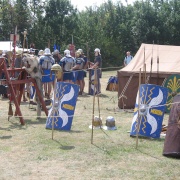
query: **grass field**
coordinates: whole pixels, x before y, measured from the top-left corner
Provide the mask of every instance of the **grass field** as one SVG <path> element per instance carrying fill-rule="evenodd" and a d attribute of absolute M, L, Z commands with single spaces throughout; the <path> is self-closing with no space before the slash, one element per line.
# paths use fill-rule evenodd
<path fill-rule="evenodd" d="M 103 125 L 107 116 L 113 116 L 116 120 L 116 124 L 117 130 L 113 131 L 106 131 L 102 129 L 94 129 L 93 144 L 91 144 L 91 130 L 89 126 L 92 120 L 93 96 L 87 95 L 87 77 L 86 80 L 86 94 L 78 97 L 75 113 L 73 120 L 71 131 L 54 131 L 54 140 L 52 140 L 52 131 L 45 129 L 46 118 L 44 113 L 42 113 L 42 118 L 36 121 L 36 112 L 28 107 L 28 103 L 22 103 L 21 108 L 26 124 L 22 127 L 19 122 L 19 118 L 11 117 L 9 122 L 7 119 L 8 111 L 8 99 L 0 99 L 0 115 L 1 119 L 0 132 L 0 179 L 8 180 L 17 179 L 38 179 L 49 180 L 58 179 L 93 180 L 110 179 L 117 180 L 122 179 L 129 180 L 134 179 L 171 180 L 180 179 L 180 175 L 179 168 L 180 164 L 179 160 L 165 157 L 162 154 L 164 143 L 164 137 L 157 140 L 140 138 L 138 142 L 138 147 L 136 150 L 136 138 L 130 137 L 129 133 L 133 115 L 131 111 L 118 110 L 118 97 L 117 92 L 106 91 L 107 82 L 110 76 L 116 75 L 117 71 L 103 72 L 103 76 L 101 80 L 102 92 L 100 96 L 100 109 Z M 163 123 L 167 124 L 168 114 L 165 114 Z M 95 115 L 98 115 L 97 100 L 95 106 Z"/>

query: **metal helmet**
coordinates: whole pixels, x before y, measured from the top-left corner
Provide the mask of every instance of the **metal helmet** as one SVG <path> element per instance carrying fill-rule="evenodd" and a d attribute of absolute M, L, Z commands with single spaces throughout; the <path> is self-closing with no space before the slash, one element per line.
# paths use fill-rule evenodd
<path fill-rule="evenodd" d="M 81 54 L 83 54 L 83 50 L 81 49 L 76 50 L 81 52 Z"/>
<path fill-rule="evenodd" d="M 80 51 L 76 51 L 75 53 L 76 57 L 80 57 L 81 53 Z"/>
<path fill-rule="evenodd" d="M 60 65 L 58 64 L 54 64 L 53 66 L 52 64 L 51 71 L 62 71 L 62 69 Z"/>
<path fill-rule="evenodd" d="M 93 51 L 100 53 L 100 49 L 98 48 L 97 48 Z"/>
<path fill-rule="evenodd" d="M 55 71 L 56 77 L 57 79 L 61 79 L 62 75 L 62 71 L 63 73 L 61 66 L 59 64 L 55 64 L 51 67 L 51 71 Z"/>

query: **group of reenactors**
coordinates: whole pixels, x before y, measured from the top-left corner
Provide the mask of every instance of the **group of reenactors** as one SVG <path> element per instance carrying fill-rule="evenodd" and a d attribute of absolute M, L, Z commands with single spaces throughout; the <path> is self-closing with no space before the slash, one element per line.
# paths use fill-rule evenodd
<path fill-rule="evenodd" d="M 84 91 L 85 84 L 85 80 L 83 79 L 87 76 L 87 72 L 88 68 L 94 69 L 95 68 L 101 68 L 102 64 L 101 53 L 100 55 L 100 50 L 101 49 L 97 48 L 94 50 L 95 56 L 94 62 L 90 62 L 90 60 L 88 60 L 87 56 L 85 56 L 82 49 L 78 49 L 75 53 L 75 57 L 71 56 L 70 50 L 66 49 L 65 51 L 64 49 L 64 55 L 61 55 L 59 51 L 59 50 L 56 49 L 52 54 L 49 48 L 45 48 L 44 50 L 40 50 L 36 53 L 35 54 L 36 50 L 32 48 L 30 48 L 28 52 L 28 53 L 33 55 L 37 54 L 38 57 L 39 68 L 42 73 L 43 79 L 44 77 L 43 83 L 43 87 L 44 95 L 47 99 L 51 99 L 51 94 L 53 83 L 50 79 L 50 75 L 49 71 L 50 71 L 52 66 L 56 63 L 60 65 L 63 71 L 63 74 L 61 78 L 56 80 L 58 81 L 62 81 L 70 83 L 78 84 L 80 88 L 79 93 L 79 95 L 82 95 Z M 23 52 L 19 50 L 20 51 L 16 51 L 16 57 L 14 63 L 15 68 L 22 68 L 23 64 L 22 57 Z M 11 63 L 9 59 L 12 59 L 12 57 L 7 57 L 10 56 L 6 53 L 8 52 L 1 52 L 0 50 L 0 56 L 4 57 L 7 63 L 6 63 L 9 68 Z M 25 92 L 23 95 L 23 100 L 26 101 Z M 5 78 L 2 74 L 1 77 L 1 81 L 4 77 Z M 27 90 L 28 94 L 30 94 L 29 90 Z M 19 74 L 14 75 L 17 77 L 18 75 Z"/>

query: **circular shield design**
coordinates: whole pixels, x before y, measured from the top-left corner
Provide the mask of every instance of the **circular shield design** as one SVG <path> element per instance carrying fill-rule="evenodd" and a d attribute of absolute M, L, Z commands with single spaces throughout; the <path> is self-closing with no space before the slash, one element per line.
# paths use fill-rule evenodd
<path fill-rule="evenodd" d="M 168 90 L 167 104 L 165 112 L 169 113 L 171 109 L 174 96 L 175 96 L 180 93 L 180 75 L 170 75 L 166 81 L 165 85 L 163 86 L 166 87 Z"/>
<path fill-rule="evenodd" d="M 168 89 L 160 86 L 149 84 L 142 84 L 139 89 L 136 100 L 134 112 L 134 116 L 132 122 L 130 135 L 132 136 L 136 136 L 138 134 L 141 136 L 153 138 L 159 138 L 160 136 L 162 125 L 163 118 L 164 114 L 166 101 L 167 99 Z M 139 96 L 140 98 L 140 103 L 139 100 Z"/>

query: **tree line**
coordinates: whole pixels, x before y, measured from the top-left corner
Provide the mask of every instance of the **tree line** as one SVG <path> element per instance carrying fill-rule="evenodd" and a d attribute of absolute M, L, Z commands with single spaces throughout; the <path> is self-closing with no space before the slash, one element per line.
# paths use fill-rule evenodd
<path fill-rule="evenodd" d="M 16 26 L 17 26 L 20 37 L 19 45 L 23 45 L 23 36 L 22 32 L 27 28 L 27 44 L 34 43 L 36 49 L 44 49 L 49 44 L 52 52 L 55 44 L 61 47 L 61 54 L 66 49 L 69 44 L 74 43 L 76 49 L 80 48 L 84 50 L 84 53 L 90 57 L 93 62 L 94 50 L 96 47 L 100 48 L 103 60 L 103 67 L 118 66 L 123 65 L 123 62 L 126 51 L 131 51 L 131 55 L 135 55 L 142 42 L 143 43 L 151 43 L 166 45 L 180 45 L 180 0 L 147 0 L 135 1 L 132 5 L 128 4 L 124 5 L 119 0 L 116 4 L 110 0 L 104 3 L 100 6 L 91 6 L 80 12 L 71 4 L 70 0 L 0 0 L 0 41 L 6 41 L 10 39 L 10 34 L 13 34 Z"/>

